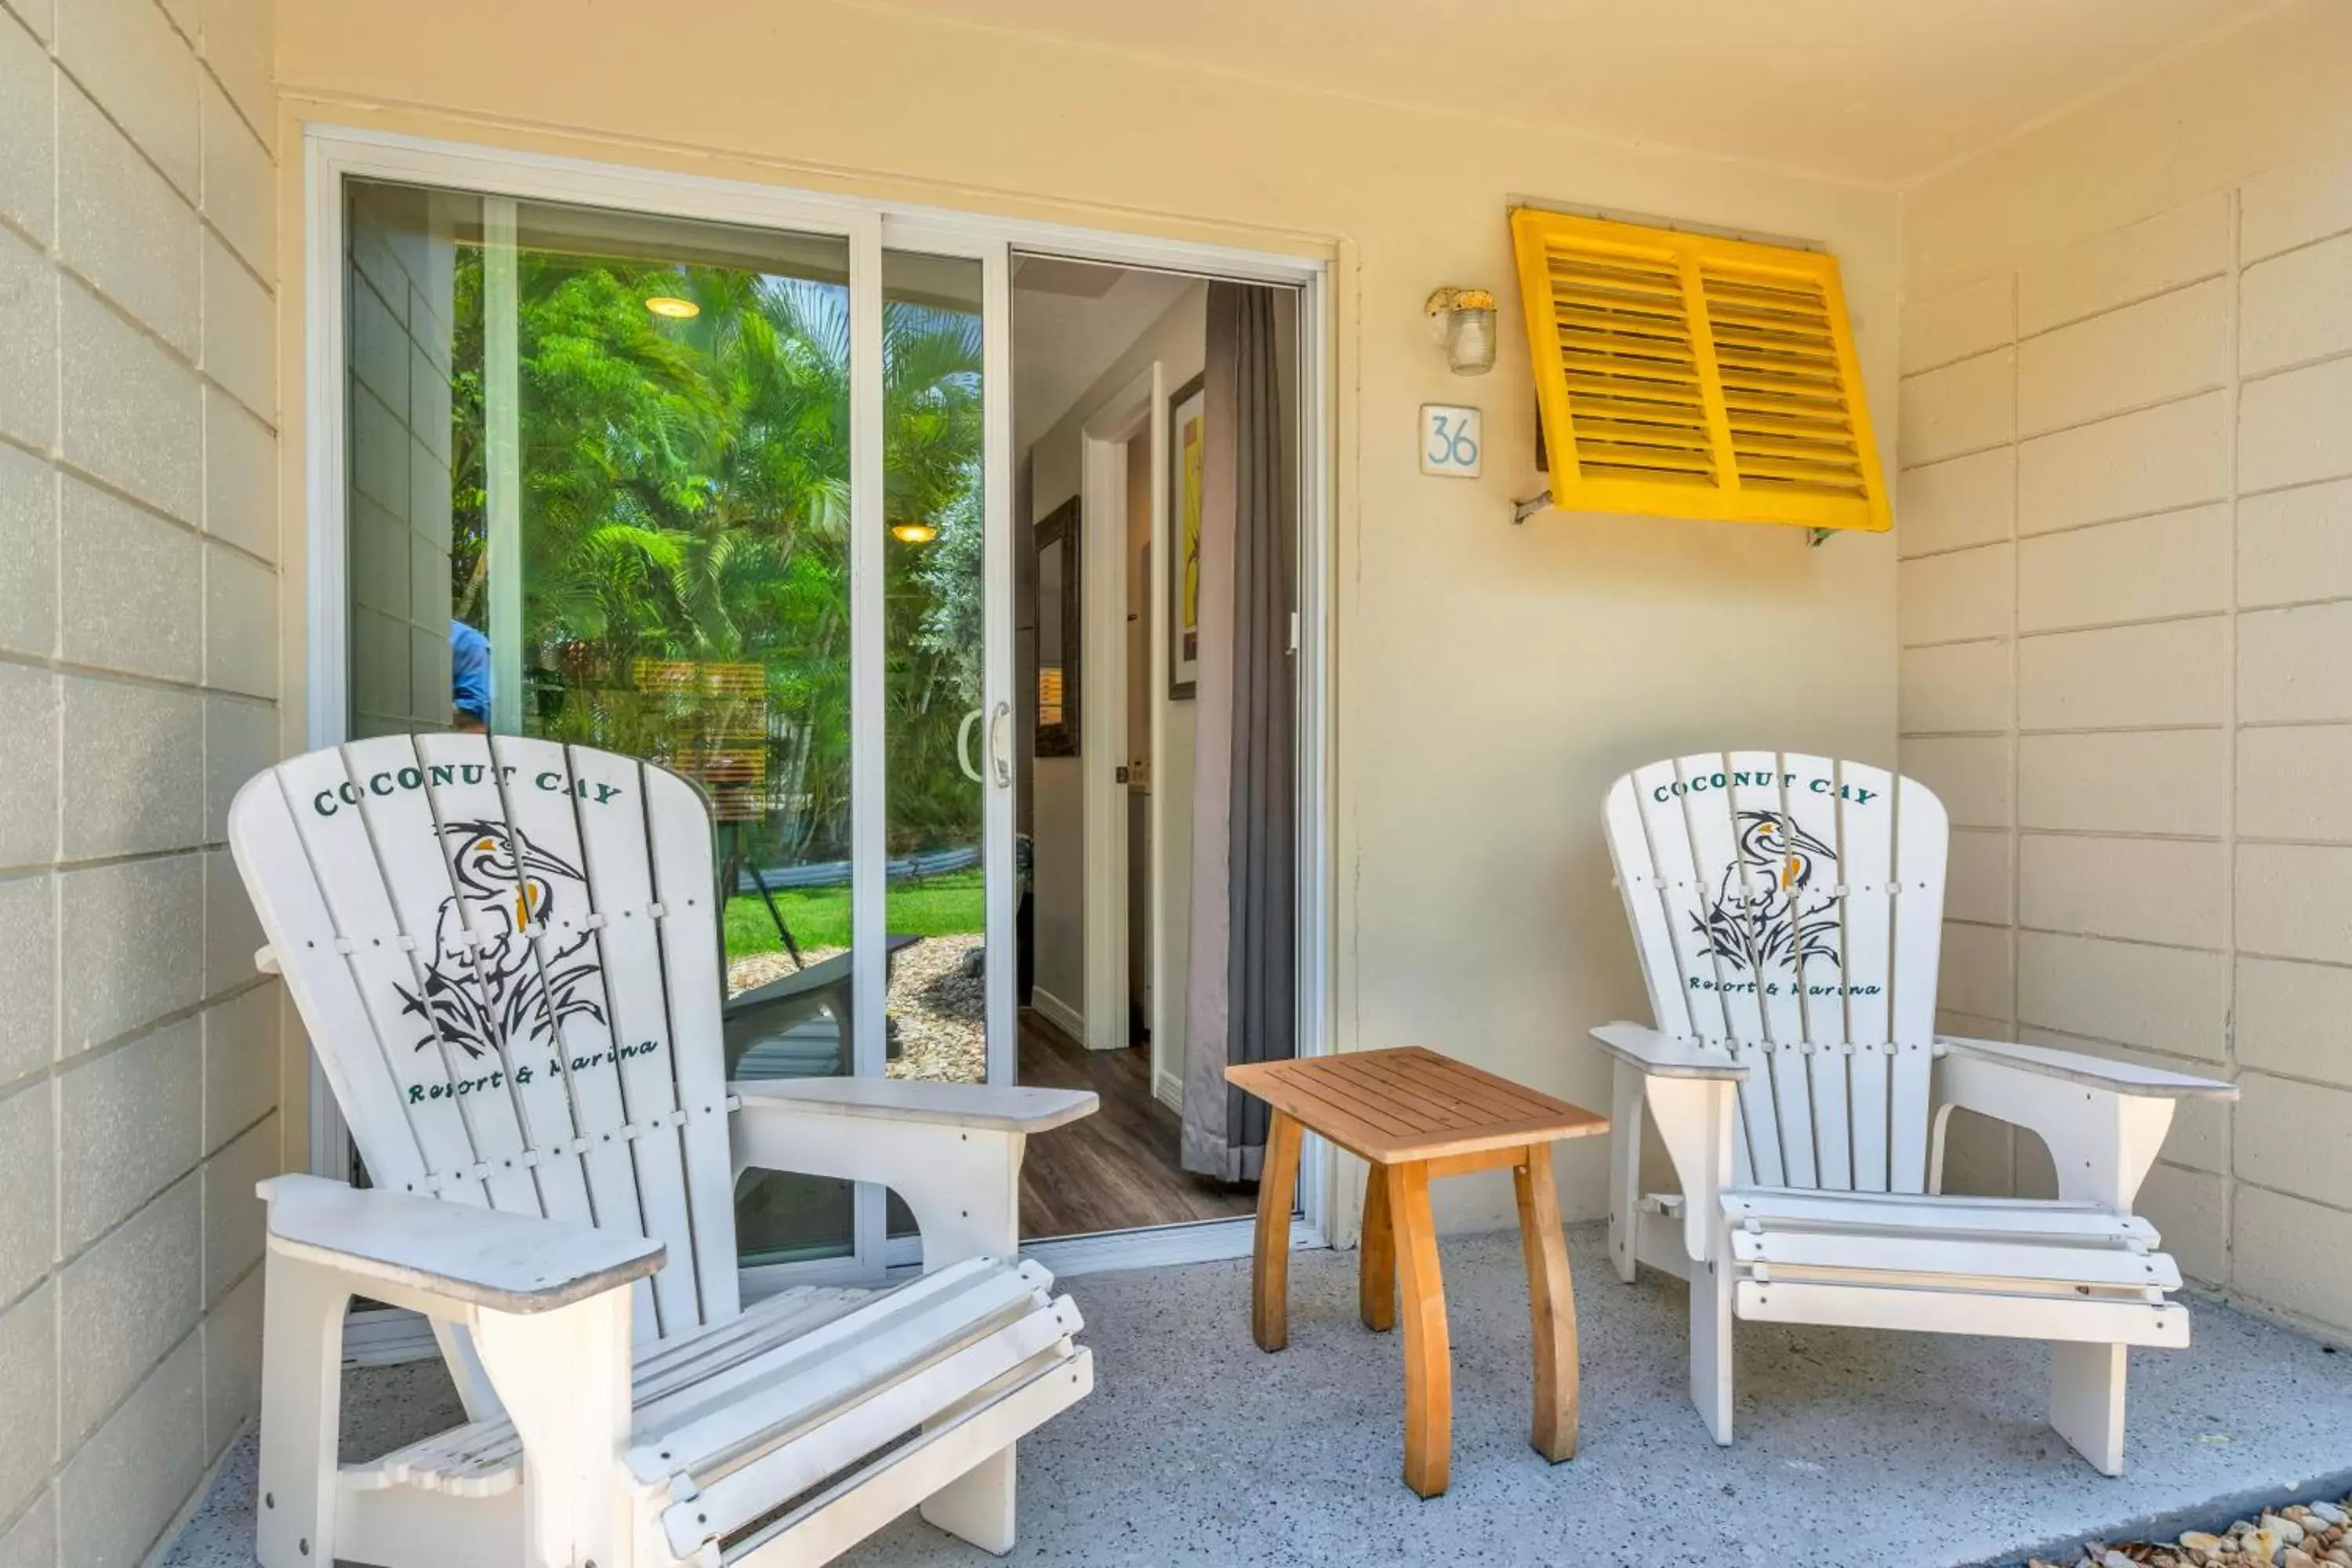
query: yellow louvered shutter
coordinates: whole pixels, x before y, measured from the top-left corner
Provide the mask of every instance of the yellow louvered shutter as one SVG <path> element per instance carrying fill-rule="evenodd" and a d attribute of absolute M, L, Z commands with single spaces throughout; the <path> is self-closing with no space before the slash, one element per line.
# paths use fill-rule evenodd
<path fill-rule="evenodd" d="M 1517 209 L 1511 224 L 1556 504 L 1558 508 L 1884 531 L 1891 522 L 1834 257 L 1530 209 Z"/>

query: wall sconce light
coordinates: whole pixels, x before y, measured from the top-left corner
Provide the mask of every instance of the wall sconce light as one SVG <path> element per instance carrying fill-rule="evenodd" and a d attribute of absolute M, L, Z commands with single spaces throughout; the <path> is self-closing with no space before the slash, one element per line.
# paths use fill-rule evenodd
<path fill-rule="evenodd" d="M 1446 287 L 1436 289 L 1428 298 L 1424 309 L 1433 339 L 1445 346 L 1451 369 L 1458 375 L 1482 375 L 1492 370 L 1496 351 L 1496 304 L 1492 293 L 1486 289 Z"/>

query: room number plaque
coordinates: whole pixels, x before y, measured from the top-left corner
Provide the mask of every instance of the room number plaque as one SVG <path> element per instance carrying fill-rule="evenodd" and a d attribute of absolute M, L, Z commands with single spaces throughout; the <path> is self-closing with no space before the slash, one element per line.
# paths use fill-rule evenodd
<path fill-rule="evenodd" d="M 1481 471 L 1481 415 L 1476 407 L 1424 404 L 1420 410 L 1420 469 L 1423 474 L 1477 479 Z"/>

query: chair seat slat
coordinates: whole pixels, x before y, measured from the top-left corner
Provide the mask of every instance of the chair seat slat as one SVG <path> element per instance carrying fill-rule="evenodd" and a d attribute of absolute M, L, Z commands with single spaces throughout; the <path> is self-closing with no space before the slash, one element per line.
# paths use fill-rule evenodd
<path fill-rule="evenodd" d="M 1783 1267 L 1865 1278 L 1892 1273 L 2140 1289 L 2177 1289 L 2181 1283 L 2178 1268 L 2168 1256 L 2099 1237 L 2046 1238 L 2028 1230 L 2019 1233 L 1923 1236 L 1916 1233 L 1791 1231 L 1733 1232 L 1734 1257 L 1739 1263 L 1769 1265 L 1777 1279 Z"/>
<path fill-rule="evenodd" d="M 1735 1310 L 1742 1320 L 2086 1342 L 2185 1348 L 2189 1340 L 2189 1316 L 2179 1304 L 2035 1294 L 2021 1295 L 1979 1289 L 1741 1280 L 1735 1286 Z"/>

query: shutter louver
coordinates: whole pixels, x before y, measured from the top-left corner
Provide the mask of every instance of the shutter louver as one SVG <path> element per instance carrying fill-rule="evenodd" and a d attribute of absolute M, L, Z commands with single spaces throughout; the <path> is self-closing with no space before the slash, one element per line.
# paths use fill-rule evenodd
<path fill-rule="evenodd" d="M 1890 521 L 1833 257 L 1520 208 L 1511 216 L 1539 402 L 1553 469 L 1553 502 L 1560 508 L 1883 531 Z"/>

